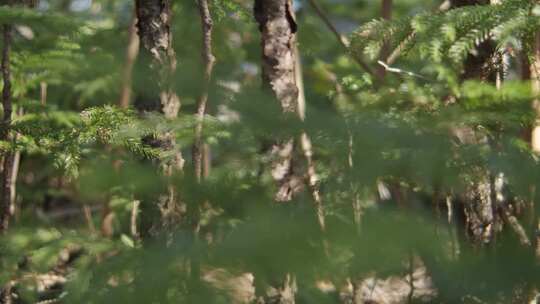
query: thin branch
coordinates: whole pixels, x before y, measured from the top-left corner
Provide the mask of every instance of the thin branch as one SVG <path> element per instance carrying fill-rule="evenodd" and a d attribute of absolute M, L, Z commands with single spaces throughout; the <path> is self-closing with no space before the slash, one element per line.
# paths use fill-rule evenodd
<path fill-rule="evenodd" d="M 137 217 L 138 219 L 140 201 L 135 199 L 132 203 L 131 217 L 130 220 L 130 231 L 132 236 L 134 240 L 139 239 L 139 234 L 137 228 Z"/>
<path fill-rule="evenodd" d="M 378 62 L 383 68 L 384 66 L 385 71 L 399 74 L 403 74 L 408 76 L 420 78 L 426 80 L 428 80 L 429 79 L 419 74 L 417 74 L 413 72 L 408 71 L 397 68 L 390 67 L 390 66 L 379 60 Z"/>
<path fill-rule="evenodd" d="M 308 183 L 315 205 L 317 217 L 320 229 L 324 232 L 326 229 L 324 209 L 322 203 L 321 196 L 319 190 L 319 179 L 316 171 L 315 164 L 313 160 L 313 152 L 311 140 L 307 134 L 304 131 L 301 136 L 301 145 L 307 164 L 307 173 Z"/>
<path fill-rule="evenodd" d="M 349 48 L 350 43 L 347 38 L 340 34 L 336 27 L 332 23 L 323 10 L 316 0 L 308 0 L 311 6 L 319 17 L 327 27 L 334 35 L 340 44 L 346 51 L 350 55 Z M 376 77 L 379 77 L 367 63 L 357 56 L 350 56 L 358 65 L 368 73 Z"/>
<path fill-rule="evenodd" d="M 212 52 L 212 39 L 213 21 L 209 9 L 207 0 L 198 0 L 198 4 L 201 20 L 203 36 L 203 45 L 202 56 L 205 64 L 204 89 L 198 101 L 196 117 L 197 117 L 197 123 L 195 131 L 195 142 L 193 148 L 193 159 L 195 175 L 199 182 L 201 179 L 203 168 L 203 154 L 204 150 L 202 138 L 203 128 L 208 99 L 209 91 L 213 68 L 216 60 Z"/>
<path fill-rule="evenodd" d="M 92 218 L 92 209 L 86 204 L 84 204 L 83 207 L 84 216 L 87 223 L 87 225 L 91 234 L 94 236 L 98 235 L 97 232 L 97 231 Z"/>
<path fill-rule="evenodd" d="M 10 200 L 9 198 L 10 211 L 10 215 L 12 216 L 17 214 L 16 197 L 16 185 L 18 177 L 20 163 L 21 157 L 21 152 L 22 151 L 18 150 L 11 153 L 13 157 L 11 165 L 12 165 L 10 172 L 11 173 L 11 177 L 9 181 L 10 182 L 9 187 L 9 192 Z M 14 144 L 18 142 L 22 134 L 17 133 L 11 138 Z M 20 105 L 17 111 L 16 116 L 20 117 L 24 114 L 23 109 Z"/>
<path fill-rule="evenodd" d="M 300 140 L 302 151 L 307 164 L 307 181 L 315 206 L 319 227 L 323 233 L 326 229 L 324 209 L 319 189 L 319 178 L 315 167 L 315 163 L 313 159 L 313 151 L 311 139 L 305 131 L 301 135 Z M 295 65 L 295 80 L 298 91 L 298 115 L 301 121 L 304 121 L 306 116 L 306 102 L 305 89 L 303 77 L 303 69 L 299 49 L 297 44 L 295 44 L 295 56 L 296 60 Z"/>
<path fill-rule="evenodd" d="M 516 234 L 518 236 L 520 243 L 524 246 L 531 246 L 532 244 L 525 230 L 516 217 L 509 211 L 507 206 L 503 206 L 502 209 L 502 214 L 503 218 Z"/>
<path fill-rule="evenodd" d="M 9 141 L 9 128 L 11 127 L 12 105 L 11 79 L 10 60 L 10 55 L 12 39 L 12 26 L 8 24 L 3 24 L 3 44 L 1 70 L 2 70 L 3 84 L 2 100 L 3 110 L 2 129 L 0 135 L 0 140 L 5 142 Z M 10 150 L 4 153 L 4 159 L 2 179 L 2 195 L 1 199 L 2 204 L 0 212 L 0 232 L 5 233 L 9 227 L 10 213 L 10 208 L 11 188 L 10 188 L 12 176 L 11 170 L 14 157 Z"/>
<path fill-rule="evenodd" d="M 41 105 L 46 105 L 47 99 L 47 84 L 45 81 L 41 81 L 40 84 L 40 101 Z"/>

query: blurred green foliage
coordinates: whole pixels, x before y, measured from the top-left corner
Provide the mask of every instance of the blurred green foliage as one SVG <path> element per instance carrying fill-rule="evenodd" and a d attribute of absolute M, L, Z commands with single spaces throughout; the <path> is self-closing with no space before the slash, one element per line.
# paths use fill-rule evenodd
<path fill-rule="evenodd" d="M 195 260 L 202 267 L 226 268 L 231 274 L 254 273 L 257 294 L 261 296 L 268 285 L 277 285 L 286 273 L 295 273 L 299 287 L 297 303 L 339 303 L 338 295 L 329 296 L 314 288 L 315 280 L 328 279 L 338 286 L 376 274 L 381 277 L 407 274 L 407 262 L 412 255 L 421 257 L 437 291 L 432 303 L 473 303 L 469 296 L 487 303 L 519 303 L 517 292 L 527 293 L 538 287 L 540 275 L 533 248 L 520 246 L 516 235 L 507 227 L 490 245 L 478 245 L 468 240 L 463 214 L 454 214 L 448 224 L 444 200 L 450 194 L 458 205 L 474 177 L 472 167 L 505 174 L 509 197 L 533 207 L 518 217 L 530 238 L 536 239 L 537 195 L 530 190 L 540 187 L 539 163 L 522 134 L 536 119 L 530 105 L 534 97 L 529 81 L 518 79 L 515 62 L 506 67 L 509 79 L 499 88 L 479 80 L 460 81 L 464 59 L 484 40 L 495 39 L 498 52 L 505 53 L 510 47 L 529 55 L 531 36 L 538 28 L 538 18 L 533 1 L 507 0 L 497 6 L 477 6 L 432 13 L 440 3 L 426 0 L 395 1 L 393 21 L 381 20 L 378 1 L 319 1 L 343 34 L 352 34 L 350 54 L 343 50 L 306 1 L 296 1 L 301 55 L 307 102 L 306 121 L 282 116 L 277 104 L 261 91 L 259 34 L 251 15 L 251 0 L 211 0 L 211 10 L 215 20 L 214 49 L 217 63 L 210 89 L 209 115 L 205 119 L 204 139 L 211 148 L 212 172 L 201 184 L 193 178 L 190 151 L 193 140 L 195 101 L 203 90 L 200 28 L 195 1 L 175 1 L 172 34 L 179 67 L 173 82 L 182 102 L 181 116 L 173 120 L 117 108 L 133 1 L 78 1 L 43 1 L 37 10 L 0 7 L 0 23 L 17 24 L 12 53 L 15 106 L 25 112 L 14 119 L 13 128 L 20 136 L 16 142 L 0 142 L 1 151 L 21 151 L 22 159 L 17 186 L 19 211 L 12 229 L 0 240 L 0 286 L 17 279 L 22 304 L 38 300 L 34 275 L 53 270 L 63 249 L 76 245 L 83 249 L 80 257 L 69 266 L 68 281 L 59 298 L 66 303 L 231 303 L 227 293 L 193 278 Z M 273 203 L 274 184 L 266 169 L 262 146 L 269 139 L 284 139 L 304 133 L 311 135 L 328 230 L 321 234 L 310 195 L 304 192 L 288 204 Z M 158 196 L 172 184 L 188 207 L 203 205 L 199 240 L 187 226 L 171 232 L 151 233 L 159 219 Z M 168 176 L 161 174 L 155 161 L 168 156 L 142 142 L 141 138 L 172 131 L 188 164 L 184 171 Z M 384 44 L 394 49 L 403 44 L 403 54 L 394 65 L 422 77 L 387 72 L 382 84 L 358 67 L 349 55 L 376 61 Z M 470 128 L 487 141 L 460 143 L 454 132 L 460 128 Z M 99 232 L 106 208 L 114 211 L 113 234 L 106 238 Z M 130 233 L 134 200 L 142 202 L 138 215 L 139 238 Z M 144 92 L 146 85 L 137 68 L 134 72 L 134 92 Z M 380 183 L 400 192 L 388 200 L 380 199 Z M 362 223 L 354 223 L 354 201 L 361 202 Z M 40 103 L 40 83 L 47 83 L 47 102 Z"/>

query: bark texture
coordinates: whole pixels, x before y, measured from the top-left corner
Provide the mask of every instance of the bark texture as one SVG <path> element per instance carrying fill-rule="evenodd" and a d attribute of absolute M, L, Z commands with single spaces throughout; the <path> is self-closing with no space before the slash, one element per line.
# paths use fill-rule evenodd
<path fill-rule="evenodd" d="M 173 119 L 177 117 L 180 107 L 180 101 L 173 88 L 173 77 L 176 70 L 176 58 L 172 43 L 171 24 L 171 0 L 136 0 L 136 6 L 137 28 L 141 46 L 142 64 L 141 69 L 144 75 L 143 84 L 135 106 L 142 112 L 160 112 L 168 119 Z M 176 171 L 183 170 L 184 160 L 179 148 L 176 143 L 174 134 L 170 131 L 166 131 L 151 137 L 143 138 L 143 142 L 147 145 L 162 149 L 161 166 L 165 175 L 170 176 Z M 179 203 L 177 191 L 173 185 L 169 185 L 167 195 L 163 195 L 160 199 L 160 207 L 162 215 L 161 226 L 171 228 L 179 223 L 184 209 Z"/>
<path fill-rule="evenodd" d="M 295 48 L 297 27 L 292 6 L 292 0 L 255 0 L 254 13 L 261 35 L 263 85 L 273 94 L 280 105 L 283 112 L 296 115 L 300 115 L 298 107 L 299 90 L 297 84 L 296 70 L 297 62 Z M 303 188 L 303 179 L 295 174 L 295 166 L 293 159 L 296 144 L 294 139 L 290 138 L 274 144 L 270 152 L 272 163 L 271 173 L 278 186 L 275 197 L 275 201 L 282 202 L 290 201 L 296 193 L 300 192 Z"/>
<path fill-rule="evenodd" d="M 137 25 L 138 33 L 144 54 L 150 61 L 150 68 L 146 77 L 149 81 L 149 85 L 157 81 L 157 92 L 151 92 L 153 96 L 149 96 L 150 100 L 146 100 L 138 103 L 139 109 L 146 111 L 157 111 L 161 112 L 168 118 L 175 118 L 180 108 L 180 100 L 172 88 L 172 77 L 176 69 L 176 62 L 175 53 L 172 44 L 172 37 L 170 29 L 171 15 L 171 0 L 136 0 L 136 13 L 138 20 Z"/>
<path fill-rule="evenodd" d="M 263 77 L 265 85 L 269 86 L 279 102 L 280 102 L 283 112 L 298 113 L 298 89 L 295 76 L 295 68 L 296 62 L 295 49 L 297 26 L 294 15 L 292 4 L 292 0 L 256 0 L 254 9 L 255 17 L 259 25 L 259 29 L 262 35 L 262 57 Z"/>
<path fill-rule="evenodd" d="M 472 176 L 466 190 L 464 197 L 462 197 L 463 205 L 463 212 L 465 216 L 465 222 L 469 236 L 476 244 L 487 244 L 492 242 L 495 238 L 496 233 L 501 231 L 503 226 L 503 220 L 500 213 L 507 202 L 497 203 L 496 196 L 500 189 L 495 189 L 495 175 L 484 168 L 476 167 L 466 172 L 464 177 Z M 479 44 L 476 48 L 476 52 L 468 56 L 465 60 L 461 76 L 462 80 L 474 79 L 495 84 L 497 81 L 498 70 L 493 68 L 495 62 L 499 57 L 496 51 L 493 41 L 488 40 Z M 462 126 L 455 129 L 455 134 L 459 139 L 462 144 L 490 145 L 487 136 L 468 126 Z M 490 0 L 451 0 L 451 8 L 474 5 L 490 5 Z"/>

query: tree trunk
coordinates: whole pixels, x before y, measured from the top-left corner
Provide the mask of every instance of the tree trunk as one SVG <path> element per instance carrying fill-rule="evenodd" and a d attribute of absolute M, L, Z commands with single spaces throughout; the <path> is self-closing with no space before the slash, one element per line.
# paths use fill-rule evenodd
<path fill-rule="evenodd" d="M 204 87 L 197 104 L 197 123 L 195 131 L 195 141 L 193 147 L 193 162 L 195 174 L 197 181 L 200 182 L 204 172 L 203 168 L 207 168 L 210 166 L 204 164 L 205 159 L 209 161 L 208 156 L 205 157 L 208 147 L 203 142 L 202 138 L 204 119 L 207 107 L 210 83 L 211 81 L 213 68 L 215 63 L 215 58 L 212 52 L 212 41 L 213 21 L 209 9 L 207 0 L 198 0 L 198 5 L 200 13 L 203 36 L 202 57 L 205 65 L 204 82 Z"/>
<path fill-rule="evenodd" d="M 11 64 L 10 57 L 12 38 L 12 26 L 8 24 L 4 24 L 2 27 L 3 35 L 3 44 L 1 68 L 3 80 L 2 103 L 3 107 L 2 130 L 0 134 L 0 140 L 7 142 L 10 140 L 10 133 L 12 110 L 11 72 Z M 4 233 L 8 230 L 11 214 L 11 188 L 13 173 L 12 173 L 14 158 L 14 154 L 9 150 L 3 153 L 3 163 L 1 201 L 2 205 L 0 209 L 0 232 Z"/>
<path fill-rule="evenodd" d="M 138 19 L 137 26 L 142 48 L 142 53 L 149 62 L 149 67 L 145 79 L 149 81 L 145 94 L 148 99 L 138 104 L 140 110 L 149 111 L 161 112 L 168 118 L 175 118 L 180 108 L 180 101 L 173 89 L 172 82 L 172 77 L 176 70 L 176 59 L 174 50 L 172 44 L 172 35 L 170 31 L 171 23 L 171 4 L 170 0 L 136 0 L 136 14 Z"/>
<path fill-rule="evenodd" d="M 262 63 L 264 84 L 272 91 L 281 105 L 283 112 L 294 113 L 298 113 L 298 88 L 296 83 L 295 70 L 296 58 L 295 53 L 295 49 L 297 26 L 294 15 L 292 0 L 255 0 L 254 14 L 262 34 Z"/>
<path fill-rule="evenodd" d="M 487 244 L 493 241 L 496 233 L 502 229 L 502 220 L 498 213 L 497 204 L 495 197 L 496 192 L 493 184 L 495 179 L 494 174 L 488 170 L 482 167 L 475 167 L 466 172 L 464 177 L 471 177 L 464 196 L 462 197 L 463 203 L 462 207 L 465 217 L 465 224 L 469 235 L 476 244 Z M 462 80 L 476 79 L 476 80 L 489 82 L 495 84 L 497 80 L 497 73 L 496 69 L 492 69 L 494 56 L 496 51 L 493 41 L 488 40 L 479 44 L 476 48 L 476 53 L 467 57 L 465 61 L 461 75 Z M 464 127 L 456 127 L 454 131 L 462 143 L 467 144 L 472 143 L 482 145 L 490 145 L 485 134 L 481 134 L 471 127 L 466 126 Z M 451 8 L 473 5 L 489 5 L 491 1 L 477 0 L 470 0 L 466 1 L 456 0 L 451 0 Z"/>
<path fill-rule="evenodd" d="M 262 63 L 262 74 L 264 87 L 269 90 L 279 103 L 283 112 L 301 117 L 298 104 L 299 94 L 296 71 L 297 63 L 297 54 L 295 49 L 297 26 L 295 19 L 292 0 L 255 0 L 254 14 L 261 33 Z M 295 141 L 293 137 L 274 144 L 270 152 L 273 158 L 271 174 L 278 186 L 275 197 L 276 201 L 281 202 L 290 201 L 303 187 L 303 180 L 296 173 L 294 163 Z M 286 304 L 295 304 L 296 283 L 294 278 L 291 274 L 287 274 L 281 286 L 267 288 L 265 303 Z"/>
<path fill-rule="evenodd" d="M 256 0 L 254 8 L 255 17 L 259 25 L 259 29 L 262 35 L 261 43 L 262 53 L 262 70 L 263 84 L 275 97 L 284 113 L 299 115 L 298 103 L 299 93 L 295 71 L 297 58 L 295 53 L 296 33 L 297 29 L 291 0 Z M 275 201 L 282 202 L 290 201 L 294 195 L 302 190 L 302 179 L 294 173 L 293 156 L 296 144 L 293 137 L 274 144 L 270 151 L 273 159 L 271 174 L 278 186 L 275 197 Z"/>
<path fill-rule="evenodd" d="M 137 88 L 138 95 L 134 106 L 141 112 L 160 112 L 168 119 L 176 119 L 180 106 L 180 101 L 173 88 L 173 77 L 176 70 L 176 58 L 172 43 L 171 24 L 171 0 L 136 0 L 136 6 L 137 28 L 141 46 L 141 75 L 144 75 L 141 84 Z M 150 146 L 161 149 L 164 155 L 161 159 L 161 165 L 165 175 L 170 176 L 175 172 L 183 169 L 184 160 L 176 143 L 174 134 L 168 130 L 155 136 L 143 138 L 143 142 Z M 176 190 L 173 186 L 169 185 L 167 195 L 160 198 L 160 206 L 162 214 L 162 226 L 171 227 L 179 223 L 182 211 L 179 205 Z"/>

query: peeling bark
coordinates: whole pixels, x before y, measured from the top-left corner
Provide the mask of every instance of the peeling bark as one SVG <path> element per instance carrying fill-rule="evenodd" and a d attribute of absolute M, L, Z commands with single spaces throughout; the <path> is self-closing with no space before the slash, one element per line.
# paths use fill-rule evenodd
<path fill-rule="evenodd" d="M 292 0 L 255 0 L 254 14 L 261 33 L 262 63 L 262 74 L 264 87 L 269 90 L 279 103 L 283 112 L 301 116 L 298 106 L 299 92 L 296 73 L 297 60 L 295 49 L 297 27 L 292 9 Z M 294 153 L 296 145 L 295 140 L 291 138 L 275 143 L 271 149 L 270 154 L 272 159 L 271 174 L 278 186 L 275 197 L 276 202 L 283 202 L 290 201 L 296 193 L 300 192 L 303 188 L 302 178 L 295 173 Z"/>
<path fill-rule="evenodd" d="M 298 89 L 295 77 L 295 66 L 296 62 L 295 49 L 297 27 L 292 6 L 292 0 L 256 0 L 254 10 L 255 16 L 262 34 L 262 49 L 263 53 L 262 60 L 264 82 L 272 91 L 281 105 L 283 112 L 294 113 L 298 113 Z"/>
<path fill-rule="evenodd" d="M 145 78 L 143 86 L 135 103 L 135 107 L 142 112 L 160 112 L 168 119 L 173 119 L 177 117 L 180 107 L 180 101 L 173 88 L 173 77 L 176 70 L 176 58 L 172 43 L 171 22 L 171 0 L 135 0 L 136 7 L 137 27 L 141 48 L 141 60 L 145 65 L 141 67 Z M 179 148 L 176 143 L 174 134 L 168 130 L 160 134 L 142 139 L 144 143 L 153 147 L 160 148 L 163 152 L 161 162 L 162 170 L 166 176 L 171 176 L 174 172 L 183 170 L 184 160 Z M 178 194 L 173 186 L 169 184 L 167 195 L 163 195 L 160 199 L 160 207 L 162 214 L 162 226 L 167 227 L 172 227 L 180 221 L 183 209 L 179 204 Z"/>
<path fill-rule="evenodd" d="M 151 92 L 150 100 L 138 104 L 140 110 L 161 112 L 168 118 L 175 118 L 180 108 L 180 100 L 172 88 L 172 77 L 176 69 L 176 60 L 175 53 L 172 46 L 172 35 L 170 31 L 171 13 L 171 4 L 170 0 L 136 0 L 137 27 L 143 53 L 148 58 L 150 58 L 150 68 L 147 77 L 149 85 L 157 81 L 157 87 L 153 88 L 157 91 Z"/>

